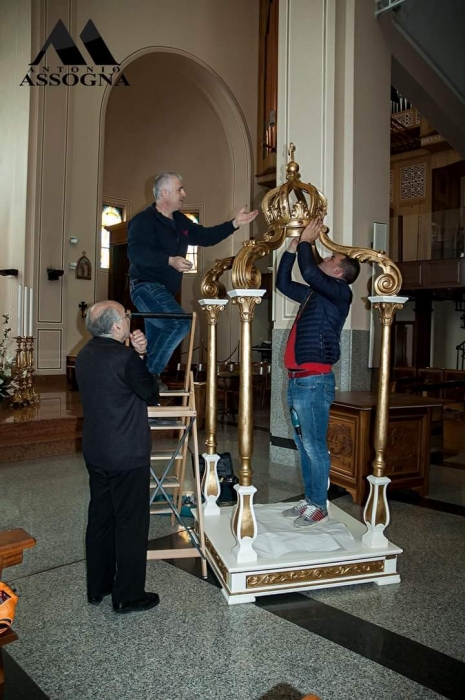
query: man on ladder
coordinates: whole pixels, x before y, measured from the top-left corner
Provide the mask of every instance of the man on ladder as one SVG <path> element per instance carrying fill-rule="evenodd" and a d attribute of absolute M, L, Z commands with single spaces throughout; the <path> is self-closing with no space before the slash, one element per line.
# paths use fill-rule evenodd
<path fill-rule="evenodd" d="M 241 226 L 252 222 L 258 214 L 257 210 L 247 213 L 244 206 L 232 220 L 213 227 L 205 227 L 194 223 L 180 211 L 186 195 L 181 176 L 173 172 L 163 172 L 155 178 L 153 189 L 155 202 L 131 219 L 128 228 L 128 256 L 130 260 L 129 274 L 131 299 L 139 312 L 157 312 L 161 314 L 170 314 L 169 318 L 146 318 L 145 329 L 148 341 L 148 357 L 147 364 L 149 371 L 157 377 L 161 391 L 166 391 L 166 386 L 160 381 L 160 376 L 176 348 L 189 331 L 189 321 L 184 318 L 175 319 L 172 314 L 182 314 L 183 310 L 174 298 L 180 290 L 183 273 L 191 269 L 193 264 L 186 259 L 188 246 L 210 247 L 225 239 Z"/>

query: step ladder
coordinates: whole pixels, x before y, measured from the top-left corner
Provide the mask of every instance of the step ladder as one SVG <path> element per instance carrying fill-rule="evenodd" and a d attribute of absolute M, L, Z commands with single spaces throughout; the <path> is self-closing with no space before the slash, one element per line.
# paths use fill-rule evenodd
<path fill-rule="evenodd" d="M 197 316 L 195 312 L 188 314 L 170 314 L 142 312 L 132 312 L 131 318 L 187 318 L 191 319 L 191 327 L 189 332 L 183 386 L 177 389 L 169 389 L 160 393 L 160 401 L 163 405 L 156 409 L 166 408 L 167 401 L 176 403 L 179 408 L 187 405 L 189 400 L 189 381 L 191 369 Z M 181 512 L 186 463 L 188 456 L 188 440 L 185 440 L 175 458 L 171 475 L 166 478 L 165 488 L 170 488 L 171 495 L 179 512 Z M 152 467 L 151 490 L 155 489 L 157 485 L 153 476 L 154 469 L 156 462 L 170 460 L 173 453 L 172 449 L 152 450 L 151 461 Z M 163 429 L 167 431 L 174 431 L 178 438 L 179 443 L 182 438 L 185 424 L 180 417 L 178 422 L 171 414 L 163 420 L 167 421 Z M 166 514 L 169 507 L 166 503 L 164 508 L 153 501 L 154 497 L 152 492 L 151 501 L 151 514 Z M 174 525 L 177 517 L 173 514 L 170 522 Z"/>
<path fill-rule="evenodd" d="M 189 453 L 188 437 L 183 440 L 186 422 L 181 415 L 177 420 L 175 416 L 169 415 L 163 419 L 169 423 L 163 427 L 165 431 L 174 430 L 178 440 L 179 449 L 175 448 L 177 453 L 174 458 L 174 462 L 170 468 L 172 475 L 166 477 L 165 488 L 169 488 L 172 497 L 178 511 L 181 513 L 186 465 Z M 190 315 L 192 319 L 188 339 L 183 386 L 178 389 L 169 389 L 160 393 L 162 406 L 158 408 L 168 408 L 165 401 L 170 400 L 170 408 L 178 408 L 187 406 L 189 402 L 190 392 L 189 384 L 191 371 L 196 323 L 196 312 Z M 151 462 L 154 467 L 157 461 L 171 459 L 173 450 L 154 450 L 151 456 Z M 151 503 L 151 514 L 164 514 L 169 506 L 165 503 L 165 511 L 161 505 L 154 501 L 155 496 L 152 492 Z M 151 489 L 156 488 L 156 484 L 152 470 Z M 176 517 L 173 512 L 171 520 L 172 525 L 175 525 Z M 159 422 L 163 418 L 158 415 Z M 171 402 L 175 402 L 173 407 Z"/>
<path fill-rule="evenodd" d="M 207 564 L 205 554 L 205 539 L 203 525 L 203 516 L 198 444 L 195 397 L 193 374 L 191 370 L 196 322 L 195 313 L 182 315 L 192 319 L 188 342 L 183 386 L 178 389 L 170 389 L 159 393 L 162 405 L 148 407 L 149 424 L 151 431 L 170 431 L 175 433 L 175 438 L 170 438 L 174 445 L 169 449 L 152 449 L 150 470 L 151 478 L 150 515 L 171 514 L 172 525 L 178 522 L 188 536 L 191 546 L 183 548 L 148 550 L 147 560 L 201 557 L 202 577 L 207 578 Z M 189 454 L 189 439 L 192 439 L 192 452 L 194 467 L 194 490 L 197 507 L 196 530 L 194 531 L 185 521 L 181 513 L 186 464 Z M 147 318 L 156 316 L 167 318 L 175 315 L 165 314 L 152 314 L 140 312 L 131 315 Z M 156 472 L 157 463 L 168 462 L 162 468 L 162 472 L 159 477 Z M 176 402 L 166 405 L 167 398 Z"/>
<path fill-rule="evenodd" d="M 189 372 L 186 404 L 148 407 L 149 424 L 152 431 L 175 430 L 179 435 L 173 450 L 153 450 L 151 457 L 151 486 L 150 511 L 151 515 L 172 513 L 172 521 L 179 523 L 189 537 L 191 547 L 171 549 L 148 550 L 147 555 L 148 560 L 201 557 L 202 577 L 207 578 L 207 564 L 205 556 L 205 543 L 199 458 L 193 373 Z M 194 470 L 194 491 L 197 505 L 196 530 L 192 530 L 181 515 L 183 486 L 189 439 L 192 437 Z M 161 459 L 169 461 L 159 477 L 155 472 L 154 464 Z M 155 500 L 158 495 L 164 498 L 160 501 Z M 174 475 L 169 475 L 173 469 Z"/>

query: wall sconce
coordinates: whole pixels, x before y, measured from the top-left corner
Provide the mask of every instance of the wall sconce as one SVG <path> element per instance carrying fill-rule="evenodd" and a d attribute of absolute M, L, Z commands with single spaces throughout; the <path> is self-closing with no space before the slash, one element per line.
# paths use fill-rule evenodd
<path fill-rule="evenodd" d="M 76 237 L 70 237 L 69 239 L 69 243 L 73 245 L 76 245 L 78 242 L 78 238 Z"/>
<path fill-rule="evenodd" d="M 47 268 L 47 272 L 48 280 L 51 281 L 57 281 L 64 273 L 64 271 L 62 270 L 51 268 Z"/>
<path fill-rule="evenodd" d="M 81 318 L 86 318 L 86 313 L 88 306 L 86 302 L 85 301 L 81 301 L 79 305 L 79 309 L 81 310 Z"/>
<path fill-rule="evenodd" d="M 68 267 L 69 270 L 76 270 L 77 266 L 77 263 L 75 262 L 69 262 Z"/>

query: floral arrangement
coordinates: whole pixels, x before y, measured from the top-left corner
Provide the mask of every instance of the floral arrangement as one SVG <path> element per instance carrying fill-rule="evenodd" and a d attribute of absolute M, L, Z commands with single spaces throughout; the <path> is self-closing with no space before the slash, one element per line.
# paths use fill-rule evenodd
<path fill-rule="evenodd" d="M 9 336 L 11 329 L 9 326 L 9 317 L 7 314 L 3 314 L 3 331 L 0 342 L 0 401 L 4 398 L 9 397 L 13 392 L 14 387 L 13 383 L 14 375 L 14 357 L 9 354 L 9 347 L 12 339 Z"/>

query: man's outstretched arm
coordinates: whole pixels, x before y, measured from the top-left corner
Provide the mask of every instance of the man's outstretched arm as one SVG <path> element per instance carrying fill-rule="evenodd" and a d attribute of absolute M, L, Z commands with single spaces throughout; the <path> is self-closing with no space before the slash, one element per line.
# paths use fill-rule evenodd
<path fill-rule="evenodd" d="M 287 251 L 283 253 L 277 272 L 276 283 L 277 289 L 286 296 L 296 302 L 301 303 L 307 296 L 309 292 L 308 286 L 292 280 L 292 271 L 296 258 L 296 249 L 299 242 L 299 238 L 293 238 L 290 242 Z"/>
<path fill-rule="evenodd" d="M 253 221 L 258 214 L 258 209 L 251 212 L 246 212 L 246 207 L 243 207 L 236 215 L 234 219 L 219 225 L 210 227 L 206 227 L 188 221 L 188 230 L 189 234 L 188 239 L 189 245 L 198 245 L 204 247 L 210 247 L 222 241 L 232 234 L 241 226 L 245 225 Z"/>

